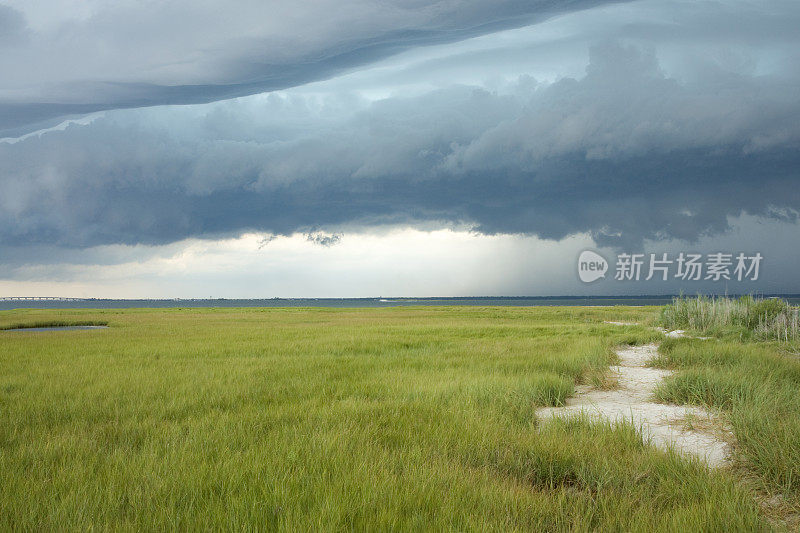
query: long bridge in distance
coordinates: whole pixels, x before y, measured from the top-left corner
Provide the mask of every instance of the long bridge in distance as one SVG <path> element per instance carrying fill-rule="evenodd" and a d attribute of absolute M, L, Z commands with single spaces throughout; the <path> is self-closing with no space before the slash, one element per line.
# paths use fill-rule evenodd
<path fill-rule="evenodd" d="M 86 298 L 59 297 L 31 296 L 11 296 L 7 297 L 0 297 L 0 301 L 82 301 Z"/>

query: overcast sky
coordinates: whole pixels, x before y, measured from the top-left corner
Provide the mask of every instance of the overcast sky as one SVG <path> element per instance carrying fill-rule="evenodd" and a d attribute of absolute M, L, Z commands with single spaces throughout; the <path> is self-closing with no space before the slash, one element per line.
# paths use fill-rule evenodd
<path fill-rule="evenodd" d="M 628 294 L 710 291 L 800 293 L 800 31 L 800 1 L 744 1 L 406 0 L 280 1 L 0 0 L 0 294 L 114 297 L 265 297 Z M 614 281 L 617 254 L 683 252 L 763 255 L 758 280 L 684 280 Z M 607 277 L 586 285 L 577 278 L 577 257 L 585 248 L 598 251 L 610 262 Z"/>

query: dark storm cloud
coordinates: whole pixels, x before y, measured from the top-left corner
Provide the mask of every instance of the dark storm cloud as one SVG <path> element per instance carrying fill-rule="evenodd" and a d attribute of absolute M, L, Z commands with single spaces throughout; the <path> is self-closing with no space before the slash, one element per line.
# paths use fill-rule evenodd
<path fill-rule="evenodd" d="M 506 28 L 523 26 L 562 12 L 579 10 L 611 2 L 607 0 L 469 0 L 424 2 L 400 0 L 376 2 L 369 0 L 332 1 L 322 0 L 284 5 L 242 0 L 215 5 L 175 0 L 138 7 L 111 3 L 85 19 L 76 21 L 67 12 L 60 25 L 35 32 L 28 45 L 0 55 L 0 136 L 17 136 L 38 128 L 54 125 L 63 117 L 111 109 L 173 104 L 202 103 L 301 85 L 415 47 L 456 41 Z M 17 41 L 25 28 L 24 19 L 16 10 L 0 5 L 0 41 Z"/>
<path fill-rule="evenodd" d="M 4 246 L 50 245 L 80 247 L 120 243 L 164 244 L 189 237 L 224 235 L 256 230 L 278 234 L 384 223 L 469 224 L 484 233 L 525 233 L 556 239 L 580 232 L 591 232 L 600 244 L 636 246 L 645 238 L 693 238 L 726 230 L 729 216 L 747 213 L 796 221 L 800 201 L 800 94 L 796 77 L 742 75 L 708 67 L 688 83 L 663 75 L 653 52 L 609 42 L 593 49 L 586 77 L 543 85 L 526 76 L 499 94 L 473 87 L 456 86 L 411 98 L 398 97 L 370 103 L 349 97 L 268 96 L 215 104 L 209 107 L 117 111 L 88 124 L 0 146 L 0 242 Z"/>
<path fill-rule="evenodd" d="M 336 245 L 341 241 L 342 235 L 337 233 L 332 234 L 328 234 L 318 231 L 314 231 L 306 234 L 305 236 L 307 241 L 323 247 L 330 247 Z"/>

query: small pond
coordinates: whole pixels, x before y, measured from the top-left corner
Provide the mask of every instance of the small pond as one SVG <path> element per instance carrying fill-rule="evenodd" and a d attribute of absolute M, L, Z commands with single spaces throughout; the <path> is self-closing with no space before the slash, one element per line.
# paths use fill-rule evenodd
<path fill-rule="evenodd" d="M 82 326 L 65 326 L 43 327 L 19 328 L 3 330 L 1 332 L 43 332 L 56 331 L 79 330 L 108 329 L 108 326 L 97 326 L 86 325 Z"/>

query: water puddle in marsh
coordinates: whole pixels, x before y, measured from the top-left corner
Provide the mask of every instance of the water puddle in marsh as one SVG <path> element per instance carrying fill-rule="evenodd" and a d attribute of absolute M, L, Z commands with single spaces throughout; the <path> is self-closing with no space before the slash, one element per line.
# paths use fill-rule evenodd
<path fill-rule="evenodd" d="M 2 330 L 1 332 L 42 332 L 59 331 L 82 330 L 107 329 L 109 327 L 102 325 L 98 326 L 94 325 L 88 326 L 64 326 L 42 327 L 16 328 Z"/>

